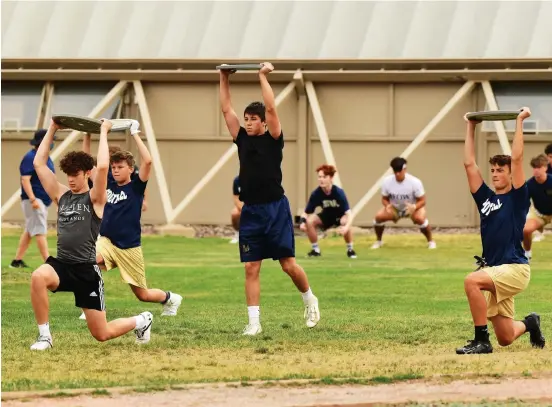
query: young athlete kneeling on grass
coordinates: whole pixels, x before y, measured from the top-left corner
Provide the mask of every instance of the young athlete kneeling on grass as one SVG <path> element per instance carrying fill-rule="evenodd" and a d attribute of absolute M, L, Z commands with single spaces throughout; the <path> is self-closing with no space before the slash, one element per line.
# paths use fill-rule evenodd
<path fill-rule="evenodd" d="M 535 347 L 544 348 L 546 339 L 541 334 L 539 314 L 531 313 L 521 321 L 514 321 L 514 296 L 525 290 L 530 281 L 530 268 L 521 243 L 523 238 L 523 229 L 530 204 L 529 195 L 523 169 L 523 120 L 531 116 L 528 108 L 523 108 L 518 116 L 512 148 L 512 155 L 498 155 L 490 158 L 492 180 L 495 191 L 491 190 L 484 182 L 475 160 L 475 129 L 477 122 L 468 120 L 465 144 L 464 163 L 470 191 L 477 205 L 481 221 L 482 258 L 476 256 L 480 267 L 465 278 L 464 286 L 475 328 L 475 337 L 464 346 L 456 350 L 456 354 L 477 354 L 492 353 L 493 349 L 489 339 L 487 319 L 492 322 L 498 342 L 501 346 L 508 346 L 524 333 L 529 332 L 531 344 Z"/>
<path fill-rule="evenodd" d="M 149 343 L 153 316 L 150 312 L 144 312 L 135 317 L 123 318 L 107 322 L 106 317 L 103 279 L 96 261 L 96 242 L 107 199 L 106 185 L 109 162 L 107 135 L 112 125 L 110 121 L 103 119 L 97 158 L 97 173 L 94 187 L 90 189 L 88 185 L 88 179 L 94 164 L 93 157 L 83 152 L 70 152 L 60 161 L 61 169 L 67 176 L 69 187 L 59 183 L 55 175 L 47 165 L 49 148 L 55 133 L 60 127 L 52 121 L 47 133 L 40 145 L 34 161 L 34 167 L 41 182 L 49 196 L 58 206 L 57 239 L 57 258 L 50 256 L 45 263 L 31 274 L 31 300 L 39 330 L 39 336 L 36 342 L 31 346 L 31 350 L 46 350 L 53 346 L 48 320 L 49 308 L 48 289 L 52 292 L 73 292 L 76 306 L 82 308 L 85 313 L 88 327 L 93 337 L 99 341 L 106 341 L 120 336 L 130 331 L 135 330 L 137 343 Z"/>

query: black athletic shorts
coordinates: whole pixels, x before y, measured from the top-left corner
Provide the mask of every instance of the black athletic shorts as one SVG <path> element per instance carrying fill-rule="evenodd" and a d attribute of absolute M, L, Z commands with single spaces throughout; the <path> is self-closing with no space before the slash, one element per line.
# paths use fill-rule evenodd
<path fill-rule="evenodd" d="M 318 216 L 322 222 L 321 229 L 326 230 L 335 227 L 341 226 L 341 217 L 344 215 L 338 216 L 334 213 L 326 212 L 326 213 L 323 211 L 318 214 Z"/>
<path fill-rule="evenodd" d="M 104 286 L 101 270 L 97 264 L 71 264 L 63 262 L 51 256 L 46 261 L 56 272 L 60 281 L 58 288 L 52 292 L 73 292 L 75 299 L 75 306 L 81 308 L 86 308 L 101 311 L 105 311 Z"/>

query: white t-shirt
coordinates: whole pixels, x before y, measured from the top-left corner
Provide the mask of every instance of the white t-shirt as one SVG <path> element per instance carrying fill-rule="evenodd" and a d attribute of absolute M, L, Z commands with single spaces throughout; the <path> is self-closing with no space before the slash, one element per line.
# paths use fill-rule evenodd
<path fill-rule="evenodd" d="M 381 190 L 382 195 L 388 197 L 392 206 L 400 211 L 405 209 L 407 204 L 412 204 L 416 203 L 416 198 L 422 197 L 425 193 L 423 185 L 420 179 L 406 172 L 405 179 L 401 182 L 397 181 L 394 174 L 390 175 L 383 180 Z"/>

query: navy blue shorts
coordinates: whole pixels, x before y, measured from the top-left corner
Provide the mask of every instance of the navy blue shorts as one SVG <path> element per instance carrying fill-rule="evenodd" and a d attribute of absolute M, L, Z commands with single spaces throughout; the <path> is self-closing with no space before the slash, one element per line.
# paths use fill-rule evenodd
<path fill-rule="evenodd" d="M 269 258 L 276 260 L 291 257 L 295 257 L 295 245 L 293 221 L 289 201 L 284 195 L 280 200 L 268 203 L 251 205 L 245 204 L 242 209 L 240 220 L 239 239 L 239 246 L 241 262 L 249 262 L 258 261 Z"/>

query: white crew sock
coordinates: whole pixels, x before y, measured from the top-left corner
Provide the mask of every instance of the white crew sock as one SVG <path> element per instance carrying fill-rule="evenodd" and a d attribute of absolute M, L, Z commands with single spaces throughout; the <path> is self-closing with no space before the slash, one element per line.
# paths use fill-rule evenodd
<path fill-rule="evenodd" d="M 249 324 L 260 324 L 260 306 L 248 306 L 247 308 L 248 310 Z"/>
<path fill-rule="evenodd" d="M 51 337 L 51 334 L 49 328 L 49 324 L 48 322 L 42 325 L 38 325 L 39 331 L 39 335 L 42 336 Z"/>
<path fill-rule="evenodd" d="M 312 292 L 310 286 L 308 290 L 308 291 L 304 292 L 306 293 L 301 293 L 305 306 L 309 301 L 314 298 L 314 294 Z"/>
<path fill-rule="evenodd" d="M 320 253 L 320 249 L 318 243 L 314 243 L 311 245 L 313 250 L 318 253 Z"/>
<path fill-rule="evenodd" d="M 347 249 L 349 250 L 353 250 L 353 244 L 352 242 L 350 243 L 345 244 L 347 245 Z"/>

